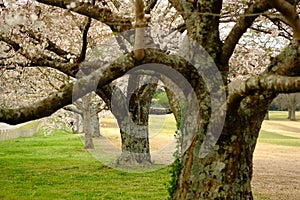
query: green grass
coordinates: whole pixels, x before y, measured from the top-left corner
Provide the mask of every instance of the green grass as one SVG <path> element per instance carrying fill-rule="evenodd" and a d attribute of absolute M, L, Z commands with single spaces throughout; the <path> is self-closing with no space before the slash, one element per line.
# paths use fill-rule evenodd
<path fill-rule="evenodd" d="M 257 194 L 254 193 L 254 199 L 261 200 L 271 200 L 271 198 L 263 195 Z"/>
<path fill-rule="evenodd" d="M 288 111 L 269 111 L 269 114 L 270 120 L 288 120 Z M 300 113 L 298 110 L 296 113 L 296 118 L 299 119 L 300 117 Z"/>
<path fill-rule="evenodd" d="M 168 169 L 166 168 L 150 173 L 128 173 L 112 169 L 104 166 L 89 153 L 83 149 L 83 144 L 77 135 L 55 130 L 54 135 L 46 136 L 40 133 L 33 137 L 20 138 L 6 141 L 0 141 L 0 199 L 62 199 L 133 199 L 166 199 L 167 195 L 167 188 L 166 184 L 169 179 Z"/>
<path fill-rule="evenodd" d="M 88 151 L 84 150 L 82 142 L 78 135 L 60 131 L 54 131 L 54 134 L 46 136 L 41 132 L 32 137 L 27 137 L 4 141 L 0 141 L 0 199 L 14 199 L 18 200 L 36 199 L 40 200 L 55 199 L 124 199 L 152 199 L 158 200 L 167 198 L 167 183 L 170 179 L 169 168 L 161 169 L 153 172 L 145 173 L 129 173 L 109 168 L 103 165 L 91 155 Z M 259 142 L 269 143 L 278 145 L 293 146 L 300 146 L 300 139 L 269 132 L 262 130 L 259 137 Z M 163 127 L 160 131 L 166 135 L 174 135 L 175 124 L 171 116 L 167 116 L 166 121 L 160 116 L 150 122 L 154 128 Z M 283 117 L 286 113 L 271 113 L 271 117 Z M 35 128 L 37 124 L 31 124 L 24 125 L 29 129 Z M 258 197 L 258 199 L 269 199 L 265 197 Z"/>
<path fill-rule="evenodd" d="M 261 130 L 258 138 L 258 142 L 268 143 L 278 145 L 289 146 L 293 146 L 300 147 L 300 138 L 293 137 L 289 136 L 282 135 L 275 133 L 270 132 L 262 130 Z"/>

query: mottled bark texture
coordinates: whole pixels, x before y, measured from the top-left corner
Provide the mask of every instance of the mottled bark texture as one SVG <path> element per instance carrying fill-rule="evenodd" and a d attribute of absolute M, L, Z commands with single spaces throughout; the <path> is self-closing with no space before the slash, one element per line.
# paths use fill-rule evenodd
<path fill-rule="evenodd" d="M 253 199 L 251 189 L 252 165 L 253 151 L 254 151 L 260 127 L 268 107 L 274 96 L 267 94 L 249 96 L 242 100 L 237 108 L 228 110 L 224 127 L 221 136 L 211 152 L 204 158 L 199 158 L 199 153 L 202 143 L 199 139 L 195 141 L 185 153 L 182 159 L 184 165 L 177 183 L 177 188 L 172 199 Z M 201 131 L 198 138 L 205 134 Z"/>
<path fill-rule="evenodd" d="M 156 89 L 156 84 L 145 84 L 140 85 L 140 81 L 141 77 L 135 74 L 130 75 L 128 82 L 127 93 L 126 97 L 119 89 L 114 90 L 112 101 L 112 111 L 114 115 L 117 119 L 120 129 L 122 146 L 122 152 L 120 156 L 116 162 L 117 165 L 128 166 L 147 166 L 151 165 L 151 159 L 149 141 L 149 136 L 148 121 L 151 101 Z"/>
<path fill-rule="evenodd" d="M 231 90 L 227 99 L 226 107 L 227 109 L 225 121 L 222 131 L 217 143 L 209 153 L 205 156 L 201 157 L 201 149 L 208 143 L 203 143 L 203 139 L 208 133 L 208 129 L 209 125 L 204 123 L 210 118 L 210 110 L 205 108 L 210 105 L 207 99 L 203 98 L 199 104 L 199 112 L 201 116 L 199 129 L 194 132 L 195 136 L 190 144 L 189 148 L 184 152 L 181 162 L 182 166 L 172 199 L 181 199 L 253 199 L 251 184 L 253 161 L 253 154 L 261 125 L 267 111 L 269 105 L 278 92 L 293 91 L 299 91 L 299 73 L 295 72 L 295 69 L 299 68 L 299 46 L 298 42 L 294 42 L 280 55 L 271 64 L 268 70 L 262 75 L 248 80 L 239 85 L 236 89 Z M 256 16 L 252 15 L 240 17 L 237 24 L 230 33 L 222 45 L 219 39 L 218 26 L 218 17 L 220 13 L 220 7 L 221 1 L 217 0 L 200 1 L 183 1 L 171 0 L 171 2 L 178 11 L 183 12 L 183 17 L 187 26 L 188 35 L 200 43 L 213 58 L 223 76 L 224 84 L 226 84 L 228 69 L 228 61 L 232 54 L 236 44 L 245 31 L 250 27 Z M 271 7 L 264 1 L 258 1 L 250 5 L 246 13 L 250 14 L 261 12 L 266 10 Z M 193 86 L 199 99 L 199 91 L 204 90 Z M 297 75 L 293 78 L 289 77 Z"/>
<path fill-rule="evenodd" d="M 132 52 L 117 59 L 105 68 L 98 69 L 91 74 L 79 79 L 63 88 L 57 93 L 34 105 L 18 109 L 10 109 L 0 108 L 0 121 L 7 122 L 13 124 L 47 116 L 62 107 L 90 92 L 92 88 L 97 87 L 97 91 L 105 88 L 105 86 L 135 67 L 143 64 L 154 63 L 160 63 L 171 67 L 179 72 L 187 79 L 194 90 L 199 104 L 197 110 L 189 106 L 190 111 L 200 113 L 200 116 L 185 115 L 182 123 L 188 125 L 182 130 L 194 136 L 184 140 L 189 144 L 185 150 L 182 159 L 182 167 L 172 199 L 253 199 L 251 188 L 252 166 L 253 153 L 261 124 L 271 100 L 280 92 L 300 92 L 300 50 L 298 38 L 299 26 L 299 16 L 294 17 L 294 21 L 290 17 L 295 16 L 295 6 L 290 6 L 297 1 L 288 0 L 284 2 L 284 7 L 279 8 L 278 4 L 283 2 L 279 0 L 273 6 L 283 13 L 293 28 L 296 38 L 279 55 L 274 58 L 265 73 L 241 83 L 238 88 L 231 90 L 224 105 L 226 112 L 225 124 L 216 145 L 212 145 L 213 149 L 205 156 L 201 156 L 201 147 L 210 145 L 210 140 L 202 144 L 206 136 L 213 137 L 209 135 L 210 120 L 212 112 L 211 101 L 207 87 L 195 68 L 183 58 L 161 50 L 149 49 L 144 50 L 144 58 L 138 61 Z M 213 59 L 222 75 L 225 87 L 218 89 L 226 89 L 227 76 L 229 69 L 228 62 L 239 40 L 260 14 L 273 7 L 266 0 L 249 2 L 245 14 L 238 17 L 236 24 L 222 44 L 219 34 L 219 20 L 222 0 L 197 0 L 193 1 L 169 0 L 171 4 L 182 16 L 187 29 L 187 35 L 204 47 Z M 132 98 L 128 108 L 122 106 L 115 110 L 115 114 L 124 118 L 117 118 L 122 132 L 124 156 L 120 161 L 128 159 L 135 163 L 141 160 L 138 155 L 142 155 L 149 160 L 147 143 L 146 139 L 147 130 L 144 126 L 147 120 L 147 110 L 148 104 L 139 98 Z M 82 2 L 73 9 L 73 11 L 99 20 L 110 26 L 112 30 L 127 30 L 131 25 L 127 20 L 111 14 L 110 10 L 92 6 Z M 76 65 L 68 65 L 60 63 L 53 65 L 54 61 L 37 60 L 42 64 L 55 68 L 66 73 L 73 73 L 77 70 Z M 39 2 L 64 8 L 72 1 L 54 0 L 39 0 Z M 207 70 L 211 69 L 212 64 L 205 59 L 201 61 Z M 186 51 L 193 60 L 197 59 L 197 53 L 190 51 Z M 139 90 L 133 93 L 138 95 L 147 89 Z M 97 64 L 94 63 L 87 67 L 98 68 Z M 18 51 L 19 47 L 14 43 L 10 44 Z M 122 95 L 118 100 L 127 101 Z M 72 95 L 72 88 L 78 92 Z M 132 143 L 139 143 L 133 148 Z M 107 92 L 103 91 L 97 94 L 104 94 Z M 293 14 L 288 16 L 288 12 Z M 9 42 L 8 38 L 4 38 Z"/>

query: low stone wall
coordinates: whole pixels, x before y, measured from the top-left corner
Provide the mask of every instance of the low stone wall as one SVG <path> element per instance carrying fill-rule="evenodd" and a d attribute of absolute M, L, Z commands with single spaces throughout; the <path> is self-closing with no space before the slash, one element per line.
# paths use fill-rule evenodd
<path fill-rule="evenodd" d="M 28 129 L 23 129 L 19 127 L 15 129 L 6 129 L 0 130 L 0 140 L 7 140 L 16 138 L 21 137 L 27 137 L 32 136 L 41 128 L 42 124 L 43 123 L 39 122 L 38 126 L 35 128 L 27 130 Z"/>
<path fill-rule="evenodd" d="M 159 115 L 163 115 L 172 113 L 172 110 L 169 108 L 150 108 L 150 114 Z"/>

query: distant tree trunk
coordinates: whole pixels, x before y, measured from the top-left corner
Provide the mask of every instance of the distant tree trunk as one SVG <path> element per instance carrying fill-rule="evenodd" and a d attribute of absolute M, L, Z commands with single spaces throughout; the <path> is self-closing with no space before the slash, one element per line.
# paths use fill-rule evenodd
<path fill-rule="evenodd" d="M 130 127 L 128 131 L 125 132 L 122 128 L 120 131 L 121 135 L 122 148 L 122 152 L 120 156 L 117 161 L 117 164 L 125 166 L 147 166 L 151 165 L 151 159 L 149 143 L 149 137 L 148 126 L 143 124 L 138 125 L 134 123 L 134 125 Z M 144 120 L 146 119 L 145 117 Z"/>
<path fill-rule="evenodd" d="M 296 112 L 297 102 L 297 98 L 296 94 L 287 94 L 288 104 L 288 119 L 292 120 L 290 121 L 295 121 L 296 119 Z"/>
<path fill-rule="evenodd" d="M 93 138 L 94 137 L 99 137 L 101 136 L 100 131 L 99 117 L 94 104 L 92 104 L 90 108 L 91 108 L 91 117 L 90 124 Z"/>
<path fill-rule="evenodd" d="M 269 111 L 267 111 L 265 116 L 264 120 L 269 120 Z"/>
<path fill-rule="evenodd" d="M 80 114 L 76 115 L 76 117 L 74 127 L 74 132 L 82 133 L 83 132 L 83 128 L 82 125 L 83 121 L 82 114 Z"/>
<path fill-rule="evenodd" d="M 292 105 L 288 107 L 288 119 L 292 120 L 290 121 L 295 121 L 296 119 L 296 106 L 294 105 Z"/>
<path fill-rule="evenodd" d="M 176 87 L 175 83 L 174 83 L 166 78 L 163 77 L 163 83 L 168 86 L 166 86 L 165 89 L 168 99 L 169 104 L 178 126 L 179 126 L 181 120 L 181 116 L 183 112 L 183 106 L 186 101 L 186 99 L 183 93 L 180 89 Z"/>
<path fill-rule="evenodd" d="M 290 105 L 288 105 L 288 119 L 291 119 L 292 111 L 292 109 Z"/>
<path fill-rule="evenodd" d="M 85 148 L 88 149 L 94 149 L 93 139 L 91 121 L 92 114 L 91 111 L 91 94 L 87 94 L 86 96 L 82 97 L 83 117 L 83 129 L 85 137 Z"/>

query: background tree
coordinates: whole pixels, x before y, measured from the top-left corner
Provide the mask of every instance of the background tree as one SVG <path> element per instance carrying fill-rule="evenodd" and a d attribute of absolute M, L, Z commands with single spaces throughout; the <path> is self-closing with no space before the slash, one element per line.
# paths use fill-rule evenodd
<path fill-rule="evenodd" d="M 287 94 L 288 104 L 288 119 L 293 120 L 291 121 L 295 121 L 296 119 L 296 110 L 298 103 L 299 105 L 299 101 L 300 97 L 299 94 Z"/>
<path fill-rule="evenodd" d="M 299 104 L 300 98 L 299 93 L 292 93 L 290 94 L 281 94 L 277 96 L 274 100 L 272 104 L 273 106 L 277 106 L 279 110 L 286 110 L 288 111 L 287 118 L 293 121 L 294 120 L 296 120 L 296 113 L 297 107 Z"/>

